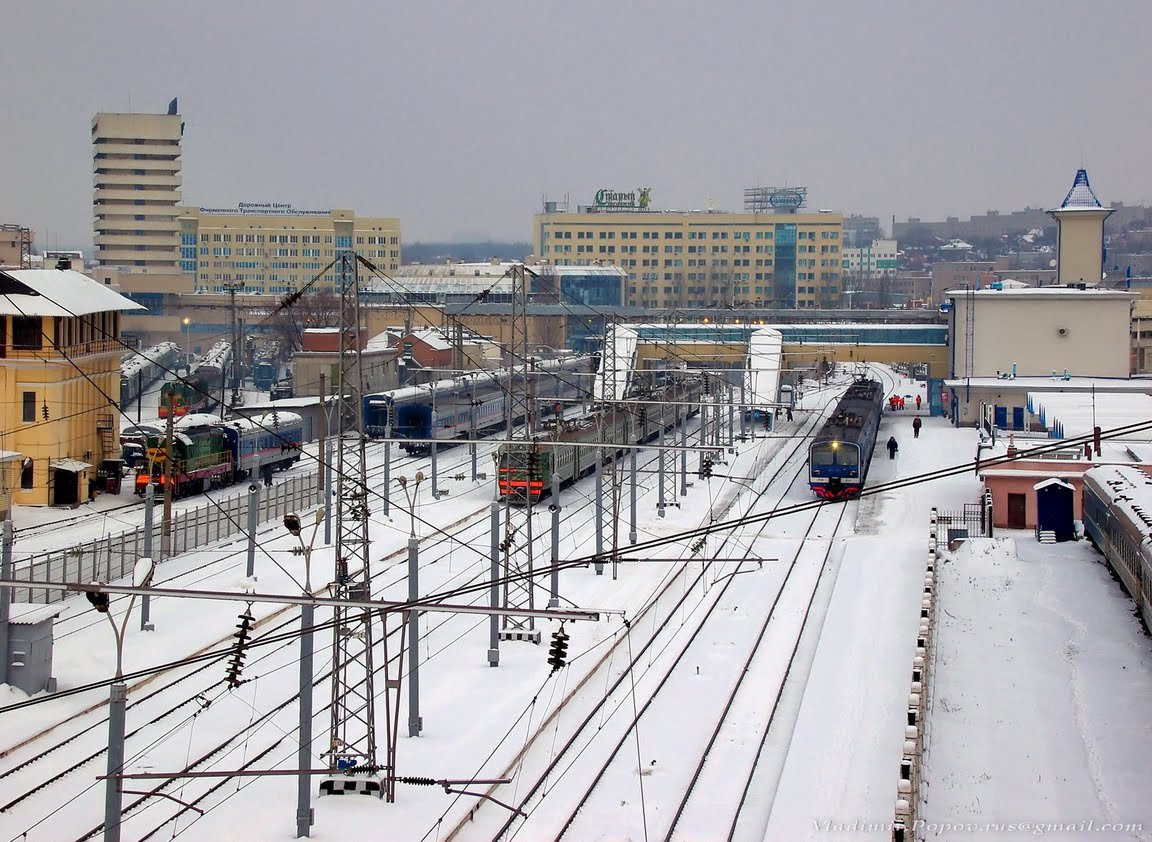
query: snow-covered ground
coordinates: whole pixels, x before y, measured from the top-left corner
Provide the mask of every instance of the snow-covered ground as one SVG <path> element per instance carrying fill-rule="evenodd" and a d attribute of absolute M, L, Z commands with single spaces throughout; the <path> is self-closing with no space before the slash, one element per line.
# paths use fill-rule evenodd
<path fill-rule="evenodd" d="M 1027 823 L 1046 839 L 1152 839 L 1152 644 L 1133 613 L 1133 604 L 1088 542 L 1040 545 L 1031 533 L 1013 531 L 994 538 L 969 541 L 944 557 L 938 568 L 938 636 L 925 768 L 926 788 L 921 816 L 928 825 L 927 839 L 959 837 L 934 830 L 948 823 L 981 828 L 962 837 L 981 841 L 1009 838 L 1008 825 Z"/>
<path fill-rule="evenodd" d="M 506 839 L 552 839 L 571 817 L 567 839 L 662 839 L 750 651 L 749 685 L 738 695 L 672 839 L 724 838 L 748 770 L 757 763 L 734 839 L 889 838 L 931 506 L 953 508 L 977 498 L 980 483 L 968 472 L 811 512 L 801 512 L 710 537 L 693 561 L 632 561 L 598 576 L 588 567 L 563 572 L 560 604 L 610 610 L 599 623 L 570 623 L 570 666 L 550 674 L 544 645 L 503 642 L 498 669 L 487 666 L 488 620 L 480 616 L 423 614 L 420 641 L 422 734 L 399 739 L 397 772 L 438 778 L 513 777 L 491 794 L 529 812 Z M 932 822 L 1065 816 L 1146 823 L 1152 661 L 1123 595 L 1084 545 L 1041 549 L 1022 534 L 993 561 L 973 552 L 941 565 L 939 649 L 922 815 Z M 241 688 L 222 688 L 223 661 L 175 670 L 129 688 L 128 772 L 175 771 L 211 752 L 197 769 L 296 768 L 297 640 L 251 650 Z M 667 518 L 656 517 L 655 451 L 641 453 L 640 541 L 669 536 L 720 519 L 759 514 L 811 499 L 802 480 L 804 432 L 837 391 L 809 389 L 804 410 L 770 436 L 737 445 L 711 481 L 698 480 Z M 399 786 L 394 805 L 360 797 L 314 798 L 314 839 L 489 839 L 512 815 L 497 805 L 430 787 Z M 102 747 L 104 689 L 0 714 L 0 807 Z M 296 779 L 286 776 L 233 779 L 205 797 L 219 779 L 176 781 L 164 791 L 208 810 L 202 817 L 189 811 L 157 832 L 167 839 L 294 839 Z M 480 484 L 452 482 L 450 496 L 436 501 L 420 486 L 421 592 L 427 594 L 485 582 L 492 478 Z M 102 755 L 0 814 L 0 837 L 45 840 L 79 837 L 102 823 Z M 126 671 L 226 644 L 244 600 L 232 602 L 153 601 L 154 633 L 128 624 Z M 912 438 L 911 410 L 885 415 L 879 437 L 901 442 L 897 460 L 878 450 L 868 481 L 873 484 L 972 461 L 977 434 L 925 416 L 921 438 Z M 112 634 L 83 600 L 72 599 L 59 623 L 55 671 L 62 690 L 109 676 Z M 245 545 L 239 541 L 170 560 L 160 570 L 158 584 L 241 590 Z M 376 597 L 405 598 L 407 514 L 380 515 L 377 503 L 370 526 Z M 562 494 L 561 558 L 587 557 L 594 542 L 590 477 Z M 290 539 L 269 528 L 257 563 L 260 591 L 298 593 L 303 571 Z M 325 766 L 330 635 L 317 634 L 313 769 Z M 127 816 L 123 838 L 139 839 L 180 809 L 171 800 L 151 798 Z M 299 612 L 257 603 L 258 635 L 297 628 Z M 549 512 L 536 509 L 537 559 L 547 560 Z M 330 546 L 314 553 L 313 584 L 326 582 L 333 564 Z M 635 555 L 687 559 L 693 538 Z M 1057 759 L 1061 781 L 1037 786 L 1025 770 L 1045 771 Z M 700 558 L 778 558 L 763 565 L 701 562 Z M 916 394 L 920 386 L 882 370 L 897 393 Z M 464 447 L 441 453 L 442 466 L 465 463 Z M 29 765 L 36 754 L 70 734 L 75 741 Z M 398 710 L 401 735 L 407 735 L 407 689 Z M 624 491 L 621 545 L 627 544 L 627 495 Z M 547 602 L 547 575 L 540 577 L 537 606 Z M 127 788 L 150 791 L 159 782 L 137 779 Z M 766 618 L 763 652 L 750 648 Z M 71 717 L 51 734 L 37 737 L 42 728 Z M 415 460 L 402 470 L 410 476 L 428 460 Z M 484 602 L 486 591 L 453 597 Z M 637 730 L 629 723 L 648 702 Z M 540 622 L 545 644 L 554 624 Z"/>

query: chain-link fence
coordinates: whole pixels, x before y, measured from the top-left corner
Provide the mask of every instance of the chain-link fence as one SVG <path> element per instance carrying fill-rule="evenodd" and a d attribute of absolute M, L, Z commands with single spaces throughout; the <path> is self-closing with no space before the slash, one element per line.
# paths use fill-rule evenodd
<path fill-rule="evenodd" d="M 144 555 L 145 527 L 141 527 L 81 543 L 66 549 L 39 553 L 14 563 L 14 578 L 26 581 L 46 581 L 70 583 L 107 582 L 130 574 L 137 560 Z M 168 558 L 244 533 L 247 529 L 249 494 L 243 494 L 229 499 L 206 502 L 202 505 L 174 512 L 172 518 L 172 545 Z M 289 478 L 271 487 L 260 487 L 258 495 L 259 523 L 281 519 L 285 513 L 308 508 L 321 502 L 321 491 L 313 474 Z M 69 597 L 66 592 L 40 589 L 13 587 L 13 602 L 51 603 Z M 159 498 L 155 507 L 152 540 L 152 556 L 162 562 L 161 502 Z"/>

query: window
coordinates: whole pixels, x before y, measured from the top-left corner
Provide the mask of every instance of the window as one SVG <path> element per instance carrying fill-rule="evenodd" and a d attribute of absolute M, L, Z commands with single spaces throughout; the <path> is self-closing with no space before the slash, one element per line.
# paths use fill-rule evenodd
<path fill-rule="evenodd" d="M 21 489 L 27 490 L 33 488 L 34 464 L 32 458 L 25 457 L 21 463 L 21 473 L 20 477 Z"/>
<path fill-rule="evenodd" d="M 41 319 L 37 317 L 30 317 L 18 316 L 12 318 L 12 347 L 16 349 L 29 349 L 38 350 L 42 348 L 43 337 Z"/>
<path fill-rule="evenodd" d="M 36 418 L 36 393 L 33 391 L 24 391 L 22 394 L 22 422 L 35 422 Z"/>

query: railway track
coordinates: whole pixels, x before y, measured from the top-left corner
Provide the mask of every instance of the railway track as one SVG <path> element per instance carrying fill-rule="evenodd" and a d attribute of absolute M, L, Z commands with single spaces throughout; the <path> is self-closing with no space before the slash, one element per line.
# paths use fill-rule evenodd
<path fill-rule="evenodd" d="M 63 750 L 87 738 L 99 746 L 108 717 L 92 721 L 91 714 L 105 707 L 107 701 L 102 699 L 70 717 L 20 741 L 0 753 L 0 759 L 11 760 L 10 766 L 0 773 L 0 781 L 17 779 L 23 773 Z M 130 720 L 146 709 L 149 720 L 128 734 L 128 739 L 145 736 L 150 728 L 171 718 L 206 698 L 223 682 L 221 677 L 192 691 L 184 691 L 187 695 L 157 712 L 150 710 L 161 697 L 191 679 L 220 669 L 230 655 L 226 654 L 192 668 L 127 704 Z M 105 755 L 107 749 L 106 744 L 84 753 L 82 758 L 50 776 L 27 787 L 0 806 L 0 814 L 9 813 L 17 806 Z M 275 610 L 255 624 L 254 628 L 269 636 L 294 629 L 298 622 L 290 606 Z M 407 556 L 406 547 L 388 554 L 375 563 L 384 565 L 373 576 L 374 582 L 386 577 L 392 580 L 380 586 L 386 588 L 403 581 L 406 575 L 389 576 Z M 445 529 L 470 528 L 485 524 L 488 509 L 486 505 L 448 525 Z M 22 753 L 67 726 L 72 726 L 71 733 L 57 739 L 50 745 L 28 754 Z M 248 666 L 249 671 L 265 659 L 295 648 L 296 643 L 291 641 L 277 647 Z M 198 650 L 195 654 L 229 646 L 233 640 L 229 634 Z M 129 687 L 130 697 L 149 687 L 159 676 L 152 676 Z M 436 544 L 445 541 L 440 534 L 425 536 L 421 541 Z M 434 558 L 426 562 L 430 567 L 440 559 Z M 237 601 L 243 601 L 243 594 L 237 594 Z"/>
<path fill-rule="evenodd" d="M 273 716 L 294 703 L 299 697 L 298 692 L 279 704 L 258 720 L 205 753 L 182 771 L 192 771 L 216 759 L 222 760 L 227 754 L 227 749 L 254 729 L 259 729 L 269 722 Z M 186 806 L 175 811 L 149 830 L 142 831 L 139 840 L 150 839 L 161 833 L 165 827 L 190 811 L 199 809 L 232 778 L 225 776 L 221 778 L 208 779 L 201 785 L 198 781 L 194 786 L 203 786 L 203 792 L 188 801 Z M 164 782 L 150 791 L 149 795 L 127 806 L 124 811 L 126 815 L 141 806 L 147 799 L 157 795 L 170 786 L 172 782 Z M 441 631 L 450 623 L 460 624 L 454 618 L 448 617 L 433 625 L 426 626 L 422 634 L 426 639 Z M 483 571 L 461 582 L 450 580 L 441 586 L 467 586 L 486 578 L 488 571 Z M 266 757 L 284 742 L 281 736 L 270 746 L 260 751 L 260 757 Z M 579 508 L 566 506 L 561 525 L 577 515 Z M 481 618 L 453 639 L 459 639 L 488 620 Z M 330 704 L 323 707 L 314 714 L 314 723 L 322 718 L 331 708 Z M 487 593 L 478 593 L 470 604 L 486 602 Z M 330 675 L 330 671 L 315 681 L 314 687 L 320 686 Z M 91 838 L 101 828 L 95 828 L 90 834 L 80 839 Z M 392 656 L 393 663 L 403 656 L 398 653 Z M 382 663 L 377 669 L 377 677 L 383 669 Z M 162 806 L 167 802 L 155 801 L 155 805 Z M 657 457 L 650 460 L 648 464 L 654 464 Z"/>
<path fill-rule="evenodd" d="M 508 801 L 531 815 L 546 799 L 550 783 L 569 763 L 581 761 L 616 710 L 621 709 L 630 697 L 630 680 L 642 681 L 647 669 L 640 665 L 660 659 L 692 617 L 704 605 L 715 604 L 714 596 L 723 589 L 710 587 L 709 576 L 716 580 L 719 564 L 702 559 L 698 569 L 694 564 L 677 564 L 632 620 L 628 631 L 620 634 L 577 683 L 536 727 L 522 749 L 501 763 L 499 777 L 519 775 L 519 782 L 502 788 L 494 785 L 484 793 Z M 462 814 L 442 839 L 503 838 L 517 821 L 481 802 Z M 789 453 L 779 450 L 751 471 L 770 487 L 804 446 L 807 434 L 820 420 L 818 416 L 807 423 L 797 445 Z M 524 832 L 531 834 L 538 831 L 549 837 L 565 822 L 546 823 Z M 711 517 L 723 517 L 739 498 L 735 493 L 725 506 L 722 501 Z M 561 719 L 565 724 L 565 733 L 560 733 Z M 771 465 L 778 463 L 774 471 L 767 473 Z M 763 497 L 763 488 L 755 497 Z M 697 592 L 706 591 L 696 600 Z"/>
<path fill-rule="evenodd" d="M 29 757 L 16 757 L 16 764 L 0 774 L 0 781 L 21 772 L 69 746 L 89 733 L 96 735 L 102 733 L 101 726 L 107 722 L 107 718 L 91 723 L 84 717 L 104 705 L 100 701 L 69 720 L 80 729 Z M 0 807 L 0 813 L 11 810 L 23 802 L 42 793 L 52 785 L 104 756 L 107 747 L 100 747 L 89 752 L 63 770 L 31 786 Z M 482 536 L 490 506 L 487 504 L 421 540 L 434 548 L 449 542 L 443 533 L 462 528 L 466 530 L 478 527 L 476 536 L 465 535 L 457 537 L 466 542 Z M 220 682 L 216 681 L 204 689 L 187 696 L 159 713 L 128 735 L 128 739 L 147 737 L 149 729 L 166 720 L 171 720 L 179 713 L 195 706 L 197 700 L 206 700 L 208 695 Z M 228 656 L 223 656 L 193 670 L 129 705 L 129 711 L 138 706 L 145 706 L 165 692 L 196 676 L 215 668 Z M 269 717 L 261 717 L 203 755 L 190 768 L 208 763 L 251 729 L 269 721 Z M 378 565 L 383 562 L 386 567 L 378 567 L 373 580 L 379 580 L 399 566 L 405 566 L 407 548 L 393 552 L 374 563 Z M 9 757 L 67 723 L 60 723 L 0 753 L 0 757 Z M 484 571 L 460 582 L 461 573 L 440 583 L 439 587 L 456 587 L 472 584 L 487 576 L 486 564 Z M 294 628 L 297 620 L 289 619 L 268 629 L 268 635 Z M 421 570 L 425 571 L 448 557 L 450 549 L 446 552 L 423 562 Z M 298 692 L 276 706 L 270 715 L 278 713 L 298 699 Z M 295 647 L 296 643 L 288 643 L 261 657 L 261 661 Z M 406 570 L 400 575 L 373 590 L 395 586 L 406 579 Z M 579 511 L 577 507 L 566 506 L 562 526 Z M 264 625 L 285 614 L 290 609 L 280 609 L 260 622 Z M 429 635 L 441 629 L 442 623 L 426 627 L 425 634 Z M 141 682 L 130 689 L 135 693 L 149 682 Z M 126 807 L 125 814 L 137 808 L 140 802 L 136 802 Z M 317 686 L 328 678 L 327 672 L 316 681 Z M 222 638 L 215 646 L 229 643 L 231 638 Z M 486 601 L 486 595 L 478 595 L 475 601 Z M 325 712 L 326 708 L 315 715 L 319 716 Z M 100 737 L 93 736 L 98 744 Z"/>

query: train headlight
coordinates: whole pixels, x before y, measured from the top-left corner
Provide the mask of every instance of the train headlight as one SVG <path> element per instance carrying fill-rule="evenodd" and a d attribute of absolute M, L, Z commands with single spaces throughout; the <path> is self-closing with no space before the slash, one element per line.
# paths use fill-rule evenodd
<path fill-rule="evenodd" d="M 840 447 L 840 443 L 837 441 L 833 441 L 831 444 L 831 448 L 833 451 L 837 451 Z"/>

